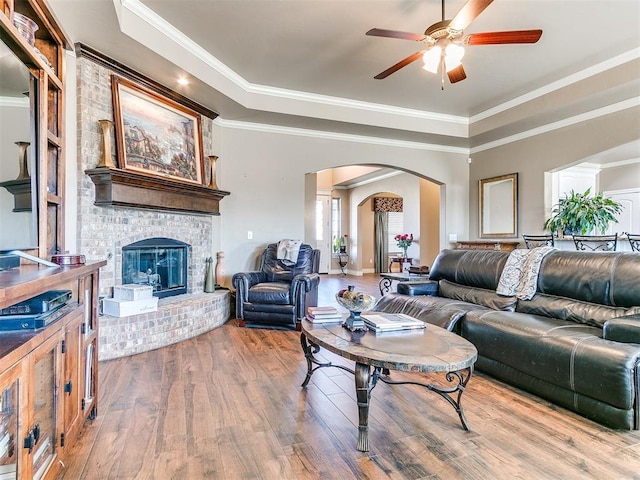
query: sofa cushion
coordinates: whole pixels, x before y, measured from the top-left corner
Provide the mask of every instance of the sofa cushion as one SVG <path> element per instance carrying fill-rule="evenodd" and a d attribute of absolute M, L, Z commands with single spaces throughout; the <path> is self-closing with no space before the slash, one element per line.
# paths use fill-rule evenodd
<path fill-rule="evenodd" d="M 439 291 L 441 296 L 484 306 L 495 310 L 508 311 L 514 312 L 517 300 L 515 296 L 498 296 L 495 291 L 484 289 L 460 285 L 444 280 L 440 280 Z"/>
<path fill-rule="evenodd" d="M 249 289 L 247 301 L 250 303 L 259 304 L 270 304 L 283 305 L 292 304 L 290 296 L 291 284 L 284 282 L 267 282 L 265 283 L 259 283 L 253 286 Z"/>
<path fill-rule="evenodd" d="M 633 343 L 640 344 L 640 314 L 636 314 L 634 315 L 629 315 L 612 319 L 606 322 L 603 328 L 603 338 L 614 341 L 626 343 Z"/>
<path fill-rule="evenodd" d="M 489 358 L 557 386 L 609 404 L 622 409 L 632 408 L 635 400 L 634 389 L 635 368 L 640 358 L 640 352 L 637 345 L 614 342 L 600 338 L 601 329 L 591 326 L 568 321 L 521 313 L 469 311 L 460 326 L 460 334 L 475 345 L 480 355 Z M 581 407 L 575 404 L 575 410 Z"/>
<path fill-rule="evenodd" d="M 485 307 L 453 299 L 429 296 L 410 296 L 394 293 L 388 293 L 379 299 L 372 310 L 388 312 L 389 313 L 403 313 L 410 316 L 441 327 L 451 331 L 455 328 L 457 323 L 468 311 L 476 309 L 484 311 L 490 311 Z"/>
<path fill-rule="evenodd" d="M 315 260 L 316 255 L 313 248 L 307 244 L 302 244 L 299 249 L 297 261 L 295 265 L 289 265 L 285 263 L 277 258 L 277 242 L 269 245 L 263 252 L 261 269 L 267 276 L 268 281 L 273 282 L 291 282 L 296 275 L 305 274 L 309 274 L 317 271 Z"/>
<path fill-rule="evenodd" d="M 457 284 L 471 286 L 495 291 L 505 264 L 509 256 L 509 252 L 492 250 L 452 250 L 444 249 L 436 258 L 431 268 L 429 276 L 431 280 L 447 280 Z"/>
<path fill-rule="evenodd" d="M 438 282 L 434 281 L 404 281 L 398 283 L 397 288 L 398 293 L 412 296 L 419 295 L 424 295 L 437 296 L 439 287 Z"/>
<path fill-rule="evenodd" d="M 538 279 L 538 292 L 561 297 L 565 297 L 591 303 L 611 306 L 626 307 L 638 306 L 640 301 L 638 282 L 638 273 L 640 269 L 640 255 L 632 252 L 589 252 L 555 251 L 546 256 L 542 262 Z"/>
<path fill-rule="evenodd" d="M 515 311 L 528 314 L 538 315 L 590 325 L 602 328 L 606 321 L 618 317 L 631 314 L 640 313 L 640 307 L 634 307 L 628 308 L 607 306 L 550 295 L 541 294 L 537 294 L 530 300 L 519 300 Z"/>

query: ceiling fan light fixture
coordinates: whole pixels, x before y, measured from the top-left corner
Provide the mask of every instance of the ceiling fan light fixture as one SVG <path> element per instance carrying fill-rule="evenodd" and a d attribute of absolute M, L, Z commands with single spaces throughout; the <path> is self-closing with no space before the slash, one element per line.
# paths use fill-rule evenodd
<path fill-rule="evenodd" d="M 441 60 L 442 50 L 440 46 L 437 45 L 426 51 L 423 55 L 423 60 L 424 64 L 423 69 L 434 74 L 437 73 L 439 65 Z"/>
<path fill-rule="evenodd" d="M 448 72 L 460 66 L 462 62 L 461 61 L 464 56 L 465 52 L 464 48 L 460 45 L 451 43 L 446 47 L 445 54 L 445 67 L 447 72 Z"/>

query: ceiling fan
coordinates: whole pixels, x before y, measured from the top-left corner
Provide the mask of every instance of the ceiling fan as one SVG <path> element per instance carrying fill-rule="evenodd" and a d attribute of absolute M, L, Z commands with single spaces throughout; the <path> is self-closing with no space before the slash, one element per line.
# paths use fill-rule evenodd
<path fill-rule="evenodd" d="M 468 0 L 452 20 L 445 20 L 445 13 L 444 0 L 442 0 L 442 21 L 433 24 L 422 34 L 374 28 L 368 31 L 366 35 L 417 41 L 425 44 L 426 48 L 414 53 L 375 76 L 374 79 L 383 79 L 402 68 L 422 57 L 424 62 L 423 69 L 435 74 L 440 67 L 442 76 L 441 86 L 444 90 L 444 79 L 445 71 L 451 83 L 455 83 L 466 79 L 466 74 L 461 62 L 464 55 L 464 45 L 475 45 L 536 43 L 542 35 L 542 29 L 476 33 L 463 36 L 463 30 L 491 4 L 494 0 Z"/>

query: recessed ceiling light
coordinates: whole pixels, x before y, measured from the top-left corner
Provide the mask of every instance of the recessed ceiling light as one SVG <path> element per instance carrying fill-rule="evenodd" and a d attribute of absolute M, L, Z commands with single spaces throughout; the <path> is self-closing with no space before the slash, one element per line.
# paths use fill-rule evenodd
<path fill-rule="evenodd" d="M 189 83 L 188 79 L 184 77 L 181 77 L 177 79 L 178 83 L 178 84 L 183 85 L 188 85 Z"/>

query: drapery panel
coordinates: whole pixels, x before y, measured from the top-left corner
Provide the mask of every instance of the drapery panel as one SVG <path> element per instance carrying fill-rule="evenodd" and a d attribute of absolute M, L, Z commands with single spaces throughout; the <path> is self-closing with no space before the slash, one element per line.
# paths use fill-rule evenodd
<path fill-rule="evenodd" d="M 387 256 L 388 258 L 387 235 L 387 212 L 381 211 L 376 211 L 374 214 L 374 267 L 376 273 L 383 273 L 388 271 Z"/>

